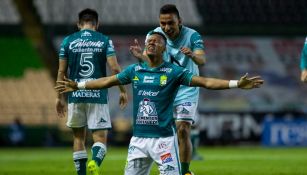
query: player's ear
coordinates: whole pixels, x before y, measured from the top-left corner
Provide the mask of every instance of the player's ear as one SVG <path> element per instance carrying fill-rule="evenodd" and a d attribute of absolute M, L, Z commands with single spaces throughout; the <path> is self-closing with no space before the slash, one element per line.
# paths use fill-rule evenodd
<path fill-rule="evenodd" d="M 79 30 L 81 30 L 81 26 L 80 22 L 77 22 L 77 26 Z"/>
<path fill-rule="evenodd" d="M 182 25 L 182 21 L 181 17 L 179 17 L 178 22 L 179 26 L 181 26 Z"/>
<path fill-rule="evenodd" d="M 97 30 L 98 30 L 100 23 L 99 25 L 99 21 L 98 21 L 95 27 L 96 29 Z"/>

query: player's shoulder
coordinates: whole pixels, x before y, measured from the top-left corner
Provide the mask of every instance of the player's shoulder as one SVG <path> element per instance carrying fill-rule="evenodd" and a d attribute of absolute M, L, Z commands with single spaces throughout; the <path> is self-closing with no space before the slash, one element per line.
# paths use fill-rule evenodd
<path fill-rule="evenodd" d="M 109 36 L 98 31 L 90 31 L 94 37 L 96 37 L 104 39 L 109 39 L 110 37 Z"/>
<path fill-rule="evenodd" d="M 162 68 L 166 70 L 169 70 L 169 72 L 175 72 L 179 71 L 179 72 L 184 70 L 184 68 L 177 65 L 173 64 L 169 62 L 165 62 L 163 67 Z"/>
<path fill-rule="evenodd" d="M 186 35 L 190 36 L 190 37 L 194 35 L 200 35 L 199 32 L 194 29 L 190 28 L 186 26 L 182 26 L 182 29 L 185 34 Z"/>
<path fill-rule="evenodd" d="M 144 63 L 136 63 L 128 65 L 128 66 L 124 69 L 137 71 L 143 68 L 145 66 L 141 65 Z"/>

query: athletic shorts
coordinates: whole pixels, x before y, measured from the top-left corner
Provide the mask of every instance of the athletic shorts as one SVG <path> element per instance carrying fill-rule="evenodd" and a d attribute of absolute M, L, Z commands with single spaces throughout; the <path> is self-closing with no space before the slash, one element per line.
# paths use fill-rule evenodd
<path fill-rule="evenodd" d="M 181 171 L 178 146 L 177 135 L 168 137 L 160 138 L 150 138 L 132 137 L 130 141 L 128 152 L 127 160 L 125 170 L 125 175 L 149 175 L 151 167 L 154 161 L 156 163 L 160 172 L 160 175 L 181 175 L 180 170 Z"/>
<path fill-rule="evenodd" d="M 198 103 L 196 102 L 187 102 L 174 106 L 173 111 L 173 117 L 174 117 L 176 121 L 186 121 L 191 123 L 192 124 L 196 122 L 197 122 L 197 118 L 198 114 L 197 109 Z"/>
<path fill-rule="evenodd" d="M 68 117 L 66 125 L 71 128 L 78 128 L 88 126 L 88 128 L 93 130 L 98 129 L 110 129 L 111 127 L 111 123 L 108 104 L 85 103 L 84 103 L 69 103 L 68 106 Z"/>

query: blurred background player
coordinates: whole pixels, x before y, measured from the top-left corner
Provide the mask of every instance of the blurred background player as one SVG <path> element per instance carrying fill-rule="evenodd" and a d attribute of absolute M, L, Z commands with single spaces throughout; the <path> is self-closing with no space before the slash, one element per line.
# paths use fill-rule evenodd
<path fill-rule="evenodd" d="M 166 38 L 162 33 L 154 32 L 148 35 L 145 51 L 148 58 L 148 62 L 135 64 L 131 65 L 125 69 L 119 74 L 91 81 L 78 83 L 68 79 L 57 82 L 61 85 L 54 87 L 61 93 L 71 92 L 80 89 L 91 89 L 108 88 L 112 86 L 123 84 L 133 84 L 133 103 L 134 107 L 133 114 L 133 136 L 130 141 L 126 166 L 125 171 L 125 175 L 148 175 L 153 162 L 156 162 L 159 168 L 160 174 L 176 175 L 181 174 L 178 156 L 178 147 L 175 129 L 175 123 L 172 110 L 174 101 L 179 88 L 183 84 L 187 86 L 200 87 L 208 89 L 219 90 L 232 88 L 251 89 L 260 87 L 263 81 L 259 76 L 248 78 L 247 74 L 238 80 L 226 80 L 202 77 L 195 75 L 186 69 L 164 61 L 163 54 L 166 48 Z M 151 115 L 144 116 L 140 110 L 144 105 L 144 101 L 146 101 L 146 105 L 150 105 L 154 112 L 150 112 Z M 151 93 L 143 93 L 145 92 L 153 92 Z"/>
<path fill-rule="evenodd" d="M 167 37 L 167 45 L 166 54 L 164 57 L 165 60 L 179 66 L 187 69 L 196 75 L 199 75 L 199 70 L 198 66 L 204 65 L 206 60 L 203 41 L 200 34 L 196 31 L 183 25 L 179 12 L 176 6 L 172 4 L 166 4 L 160 8 L 159 22 L 160 26 L 147 34 L 147 38 L 151 32 L 161 32 Z M 180 155 L 182 171 L 183 174 L 190 173 L 189 168 L 192 157 L 192 149 L 193 151 L 193 155 L 195 159 L 202 159 L 202 157 L 196 154 L 196 150 L 199 134 L 197 127 L 193 127 L 194 131 L 191 133 L 191 125 L 195 122 L 197 115 L 197 110 L 199 94 L 199 87 L 190 87 L 181 85 L 176 97 L 174 104 L 174 116 L 176 120 L 179 144 Z M 141 60 L 147 60 L 146 56 L 141 54 L 141 48 L 133 52 L 134 56 Z M 134 42 L 138 45 L 137 41 Z M 194 146 L 191 144 L 194 143 Z"/>
<path fill-rule="evenodd" d="M 117 60 L 112 42 L 109 37 L 96 31 L 99 25 L 98 22 L 98 14 L 95 10 L 89 9 L 84 9 L 79 14 L 78 27 L 80 31 L 72 34 L 65 38 L 62 43 L 59 55 L 59 65 L 57 81 L 63 80 L 66 75 L 71 79 L 78 82 L 82 82 L 106 76 L 106 64 L 107 62 L 113 74 L 119 73 L 121 69 L 117 62 Z M 68 115 L 67 126 L 73 129 L 73 158 L 78 175 L 86 175 L 86 170 L 87 154 L 85 146 L 86 126 L 91 130 L 94 143 L 91 150 L 92 152 L 92 159 L 88 164 L 88 168 L 91 174 L 98 175 L 99 173 L 99 168 L 104 158 L 107 151 L 107 137 L 108 131 L 111 127 L 111 123 L 108 106 L 108 98 L 106 89 L 99 90 L 83 90 L 68 94 Z M 56 109 L 59 117 L 64 117 L 65 108 L 65 100 L 63 95 L 59 94 L 56 100 Z M 120 93 L 120 106 L 123 107 L 127 104 L 127 95 L 124 87 L 119 85 Z"/>
<path fill-rule="evenodd" d="M 301 55 L 301 62 L 300 66 L 301 70 L 301 81 L 303 82 L 307 82 L 307 37 L 306 37 L 303 49 Z"/>

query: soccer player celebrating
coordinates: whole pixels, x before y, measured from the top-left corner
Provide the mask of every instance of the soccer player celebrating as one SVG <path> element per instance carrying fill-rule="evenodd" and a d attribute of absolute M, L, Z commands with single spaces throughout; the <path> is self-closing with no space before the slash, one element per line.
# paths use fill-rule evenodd
<path fill-rule="evenodd" d="M 142 62 L 131 65 L 125 69 L 119 74 L 86 82 L 76 82 L 69 79 L 56 82 L 61 85 L 54 87 L 60 94 L 78 90 L 107 88 L 117 85 L 132 84 L 133 94 L 133 136 L 130 141 L 128 152 L 127 162 L 125 170 L 125 175 L 148 175 L 153 161 L 157 164 L 161 174 L 178 175 L 182 174 L 180 165 L 177 137 L 175 127 L 175 122 L 173 116 L 173 103 L 180 86 L 183 85 L 194 87 L 200 87 L 219 90 L 233 88 L 237 87 L 243 89 L 259 88 L 263 81 L 259 76 L 248 78 L 247 75 L 241 77 L 239 81 L 235 80 L 230 80 L 232 81 L 202 77 L 195 75 L 186 69 L 163 60 L 163 53 L 166 49 L 166 44 L 167 40 L 163 34 L 158 32 L 152 32 L 148 37 L 145 47 L 145 51 L 148 58 L 148 62 Z"/>
<path fill-rule="evenodd" d="M 112 42 L 107 36 L 96 31 L 99 25 L 97 12 L 91 9 L 84 9 L 79 14 L 78 28 L 81 30 L 68 36 L 62 41 L 59 57 L 59 66 L 57 78 L 57 82 L 63 80 L 65 75 L 77 82 L 84 83 L 87 81 L 106 76 L 106 64 L 107 62 L 113 74 L 119 73 L 121 69 L 119 67 Z M 98 90 L 81 90 L 68 94 L 68 115 L 67 126 L 73 129 L 73 158 L 76 170 L 78 175 L 86 175 L 86 170 L 87 154 L 85 146 L 86 126 L 91 130 L 94 143 L 91 150 L 92 152 L 92 159 L 88 164 L 88 169 L 91 174 L 95 175 L 99 175 L 99 168 L 107 152 L 107 135 L 108 131 L 111 127 L 110 115 L 109 115 L 107 91 L 106 89 L 102 89 Z M 58 94 L 56 101 L 56 109 L 59 116 L 64 118 L 65 108 L 65 101 L 62 94 Z M 127 103 L 127 96 L 125 88 L 123 86 L 119 86 L 120 92 L 120 106 L 125 107 Z"/>
<path fill-rule="evenodd" d="M 300 63 L 301 71 L 301 81 L 303 82 L 307 82 L 307 36 L 305 42 L 301 55 L 301 65 Z"/>
<path fill-rule="evenodd" d="M 164 57 L 164 60 L 185 68 L 192 72 L 192 73 L 199 76 L 199 70 L 198 66 L 204 65 L 206 60 L 203 41 L 200 34 L 196 31 L 183 25 L 179 12 L 175 5 L 171 4 L 166 4 L 160 8 L 159 22 L 161 26 L 149 32 L 149 34 L 154 31 L 163 33 L 167 39 L 167 46 L 166 53 Z M 194 122 L 197 121 L 197 110 L 199 94 L 199 87 L 190 87 L 182 85 L 179 89 L 176 98 L 175 98 L 173 110 L 176 121 L 178 135 L 181 164 L 183 174 L 191 174 L 189 167 L 192 156 L 192 147 L 193 147 L 193 153 L 196 154 L 195 147 L 196 147 L 195 142 L 193 146 L 190 140 L 196 141 L 199 134 L 199 132 L 195 126 L 192 133 L 191 131 L 191 127 Z M 136 40 L 135 42 L 138 49 L 134 48 L 133 55 L 141 61 L 147 60 L 145 52 L 143 54 Z M 194 139 L 191 139 L 191 134 Z"/>

